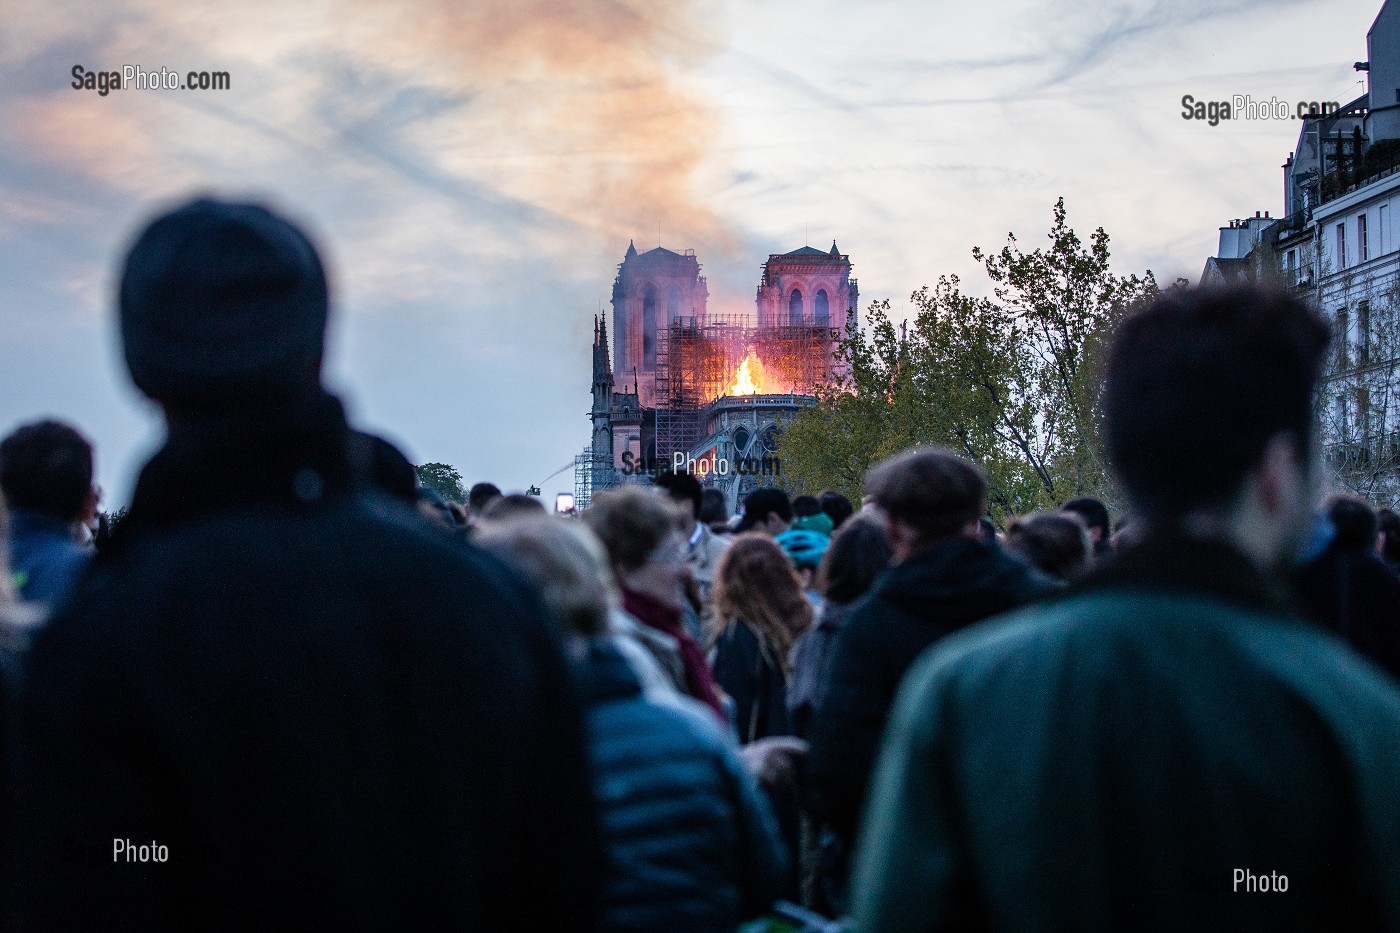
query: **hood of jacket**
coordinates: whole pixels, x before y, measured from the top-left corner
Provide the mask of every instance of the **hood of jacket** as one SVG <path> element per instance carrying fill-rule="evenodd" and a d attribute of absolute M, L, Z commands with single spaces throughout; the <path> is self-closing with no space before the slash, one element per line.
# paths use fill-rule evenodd
<path fill-rule="evenodd" d="M 961 618 L 979 619 L 1000 611 L 1010 599 L 1017 603 L 1029 601 L 1054 591 L 1057 587 L 1051 579 L 1006 552 L 970 538 L 956 537 L 937 542 L 917 552 L 885 573 L 872 589 L 873 596 L 914 617 L 944 621 Z"/>

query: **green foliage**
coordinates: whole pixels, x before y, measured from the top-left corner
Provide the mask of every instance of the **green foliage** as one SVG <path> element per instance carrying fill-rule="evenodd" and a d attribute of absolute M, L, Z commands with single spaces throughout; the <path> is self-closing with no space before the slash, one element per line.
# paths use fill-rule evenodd
<path fill-rule="evenodd" d="M 864 331 L 852 329 L 837 349 L 846 377 L 820 389 L 816 406 L 798 416 L 782 437 L 783 466 L 799 490 L 835 488 L 856 500 L 866 471 L 875 461 L 914 444 L 942 444 L 981 464 L 990 475 L 992 511 L 1001 516 L 1049 507 L 1079 495 L 1095 495 L 1110 502 L 1117 499 L 1099 447 L 1099 393 L 1103 357 L 1114 326 L 1135 304 L 1158 294 L 1154 274 L 1118 276 L 1109 269 L 1109 235 L 1099 227 L 1086 243 L 1068 226 L 1062 198 L 1055 205 L 1048 247 L 1024 253 L 1013 233 L 999 252 L 971 251 L 992 284 L 992 299 L 965 294 L 957 276 L 944 276 L 910 296 L 916 312 L 907 327 L 895 330 L 887 301 L 870 306 Z"/>
<path fill-rule="evenodd" d="M 123 506 L 114 511 L 104 511 L 100 513 L 101 517 L 106 521 L 109 532 L 114 532 L 123 520 L 127 517 L 129 510 L 127 506 Z"/>
<path fill-rule="evenodd" d="M 467 495 L 463 485 L 463 477 L 455 467 L 442 463 L 428 463 L 416 467 L 419 478 L 423 485 L 432 489 L 448 501 L 462 503 L 466 501 Z"/>

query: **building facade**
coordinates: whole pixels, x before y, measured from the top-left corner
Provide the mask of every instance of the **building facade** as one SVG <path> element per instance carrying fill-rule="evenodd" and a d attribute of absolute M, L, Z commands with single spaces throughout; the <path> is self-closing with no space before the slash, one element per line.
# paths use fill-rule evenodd
<path fill-rule="evenodd" d="M 1303 292 L 1334 327 L 1332 351 L 1318 404 L 1318 420 L 1325 457 L 1334 485 L 1387 506 L 1400 505 L 1400 221 L 1395 216 L 1400 207 L 1400 0 L 1386 0 L 1368 34 L 1368 61 L 1356 64 L 1368 77 L 1368 92 L 1330 114 L 1305 117 L 1295 148 L 1284 164 L 1284 217 L 1270 219 L 1267 213 L 1222 226 L 1218 255 L 1206 260 L 1202 283 L 1237 280 L 1275 281 Z"/>

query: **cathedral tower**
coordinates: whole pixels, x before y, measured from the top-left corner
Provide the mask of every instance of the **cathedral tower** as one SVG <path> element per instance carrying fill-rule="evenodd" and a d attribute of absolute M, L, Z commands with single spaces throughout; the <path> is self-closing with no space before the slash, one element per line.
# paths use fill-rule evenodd
<path fill-rule="evenodd" d="M 757 293 L 758 326 L 804 325 L 831 328 L 844 338 L 848 321 L 856 320 L 859 301 L 857 280 L 850 278 L 851 264 L 848 256 L 840 253 L 834 241 L 829 252 L 808 246 L 787 253 L 769 255 Z"/>
<path fill-rule="evenodd" d="M 679 253 L 659 247 L 640 254 L 630 242 L 625 258 L 619 266 L 613 289 L 612 306 L 614 317 L 615 355 L 613 373 L 618 382 L 636 381 L 643 407 L 654 407 L 654 387 L 659 355 L 669 326 L 676 319 L 693 317 L 702 325 L 706 316 L 708 295 L 706 279 L 699 274 L 700 266 L 693 249 Z"/>

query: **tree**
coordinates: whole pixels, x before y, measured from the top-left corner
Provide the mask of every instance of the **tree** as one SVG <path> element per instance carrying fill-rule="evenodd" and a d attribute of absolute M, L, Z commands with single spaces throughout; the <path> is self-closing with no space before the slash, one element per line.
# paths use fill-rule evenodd
<path fill-rule="evenodd" d="M 845 377 L 819 389 L 816 406 L 795 418 L 781 442 L 785 469 L 798 489 L 834 487 L 851 496 L 858 496 L 865 472 L 875 460 L 916 443 L 937 443 L 964 454 L 988 470 L 992 511 L 1003 516 L 1051 506 L 1080 495 L 1096 495 L 1111 502 L 1117 498 L 1099 445 L 1101 360 L 1114 326 L 1132 306 L 1158 294 L 1154 274 L 1118 276 L 1110 270 L 1107 232 L 1098 227 L 1087 244 L 1067 225 L 1063 198 L 1055 203 L 1048 247 L 1024 253 L 1013 233 L 999 252 L 971 251 L 993 285 L 991 299 L 964 294 L 957 276 L 944 276 L 910 296 L 916 311 L 910 326 L 897 333 L 889 318 L 888 301 L 870 306 L 867 331 L 850 330 L 836 351 Z"/>
<path fill-rule="evenodd" d="M 1400 505 L 1400 313 L 1400 276 L 1358 278 L 1344 272 L 1327 295 L 1327 303 L 1337 306 L 1332 316 L 1334 330 L 1331 354 L 1316 402 L 1322 444 L 1333 487 L 1351 493 L 1384 507 Z"/>
<path fill-rule="evenodd" d="M 466 501 L 467 495 L 463 485 L 463 477 L 455 467 L 442 463 L 428 463 L 416 467 L 420 481 L 423 485 L 434 490 L 446 500 L 461 503 Z"/>
<path fill-rule="evenodd" d="M 847 368 L 845 379 L 816 387 L 817 406 L 797 416 L 782 433 L 778 448 L 789 480 L 796 492 L 815 492 L 829 487 L 859 502 L 864 476 L 873 460 L 896 451 L 914 437 L 906 408 L 912 395 L 907 386 L 907 367 L 900 366 L 904 340 L 889 320 L 889 301 L 872 304 L 868 313 L 868 331 L 862 332 L 852 324 L 838 345 L 837 356 Z"/>

